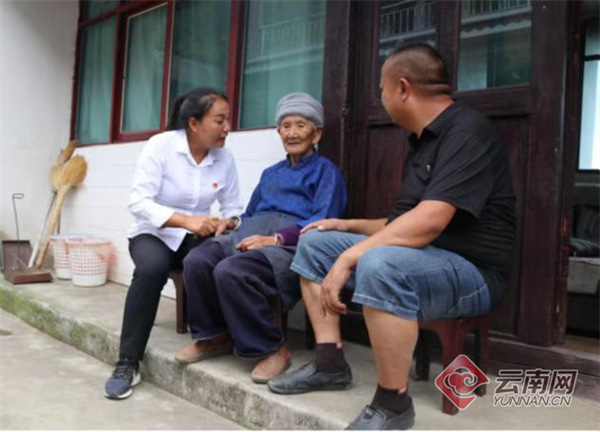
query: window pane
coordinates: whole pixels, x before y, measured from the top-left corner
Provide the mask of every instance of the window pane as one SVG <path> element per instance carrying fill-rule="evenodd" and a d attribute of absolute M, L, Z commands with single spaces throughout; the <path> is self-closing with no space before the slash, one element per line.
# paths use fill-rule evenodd
<path fill-rule="evenodd" d="M 599 21 L 588 23 L 586 27 L 585 44 L 585 56 L 600 55 L 600 40 Z"/>
<path fill-rule="evenodd" d="M 87 28 L 82 32 L 81 45 L 80 75 L 78 93 L 79 97 L 76 131 L 77 138 L 82 144 L 91 143 L 108 142 L 109 134 L 112 89 L 113 85 L 113 66 L 116 25 L 116 19 L 112 18 Z"/>
<path fill-rule="evenodd" d="M 436 3 L 432 0 L 403 1 L 393 0 L 381 0 L 380 5 L 380 18 L 378 56 L 378 74 L 374 84 L 379 92 L 379 81 L 381 68 L 386 59 L 393 50 L 407 43 L 426 43 L 435 47 L 436 43 Z"/>
<path fill-rule="evenodd" d="M 221 91 L 225 91 L 227 80 L 230 13 L 230 1 L 178 1 L 175 6 L 175 13 L 169 98 L 172 102 L 176 97 L 194 88 L 202 86 L 213 87 Z"/>
<path fill-rule="evenodd" d="M 82 15 L 84 19 L 88 19 L 93 18 L 114 9 L 118 6 L 118 0 L 85 0 L 82 4 Z"/>
<path fill-rule="evenodd" d="M 121 130 L 125 132 L 158 129 L 160 125 L 160 118 L 166 26 L 166 18 L 167 6 L 163 5 L 150 11 L 134 16 L 128 20 L 128 35 L 126 56 L 124 98 Z"/>
<path fill-rule="evenodd" d="M 472 90 L 514 85 L 530 81 L 531 45 L 531 0 L 469 0 L 462 2 L 460 43 L 459 41 L 458 90 Z"/>
<path fill-rule="evenodd" d="M 585 59 L 584 66 L 582 97 L 582 115 L 580 137 L 579 164 L 579 169 L 583 170 L 600 169 L 600 120 L 600 78 L 600 62 L 597 57 L 598 53 L 598 21 L 587 24 L 586 30 L 585 45 L 585 50 L 586 56 L 592 55 L 593 57 Z"/>
<path fill-rule="evenodd" d="M 293 92 L 307 92 L 320 101 L 321 94 L 326 4 L 326 0 L 307 0 L 303 1 L 291 0 L 251 0 L 248 5 L 248 15 L 244 62 L 241 108 L 241 128 L 272 126 L 274 122 L 275 105 L 283 95 Z"/>

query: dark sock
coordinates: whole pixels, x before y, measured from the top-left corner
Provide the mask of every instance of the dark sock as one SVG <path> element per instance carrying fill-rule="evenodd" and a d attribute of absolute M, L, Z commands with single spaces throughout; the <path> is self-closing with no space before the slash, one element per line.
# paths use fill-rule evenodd
<path fill-rule="evenodd" d="M 401 394 L 399 389 L 387 389 L 378 384 L 374 397 L 370 405 L 376 408 L 382 408 L 397 414 L 401 414 L 409 408 L 411 403 L 411 399 L 408 394 L 407 388 Z"/>
<path fill-rule="evenodd" d="M 124 357 L 126 358 L 120 358 L 119 361 L 120 362 L 129 364 L 134 366 L 137 368 L 139 368 L 139 361 L 137 360 L 132 359 L 128 358 Z"/>
<path fill-rule="evenodd" d="M 345 370 L 349 367 L 345 359 L 343 349 L 341 344 L 331 343 L 322 343 L 316 345 L 316 358 L 315 362 L 317 371 L 328 373 L 341 372 Z"/>

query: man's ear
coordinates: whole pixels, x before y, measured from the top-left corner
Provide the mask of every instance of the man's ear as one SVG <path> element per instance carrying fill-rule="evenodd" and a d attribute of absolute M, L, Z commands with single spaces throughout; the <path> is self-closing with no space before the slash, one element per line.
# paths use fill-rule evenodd
<path fill-rule="evenodd" d="M 410 83 L 406 78 L 402 77 L 398 79 L 398 90 L 400 94 L 400 96 L 403 101 L 406 100 L 412 91 L 412 87 Z"/>

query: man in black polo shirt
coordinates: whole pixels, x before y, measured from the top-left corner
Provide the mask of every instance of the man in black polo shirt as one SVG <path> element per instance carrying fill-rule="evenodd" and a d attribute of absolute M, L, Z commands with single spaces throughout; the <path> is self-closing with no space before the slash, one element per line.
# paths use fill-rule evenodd
<path fill-rule="evenodd" d="M 403 46 L 391 54 L 383 65 L 381 83 L 383 106 L 395 123 L 413 133 L 410 138 L 411 148 L 404 166 L 402 183 L 393 208 L 387 220 L 349 220 L 329 219 L 310 224 L 304 230 L 291 268 L 300 275 L 303 298 L 314 329 L 317 343 L 315 361 L 269 381 L 269 388 L 276 393 L 288 394 L 348 388 L 352 379 L 350 368 L 344 358 L 339 327 L 339 315 L 346 313 L 346 306 L 339 301 L 339 291 L 345 286 L 354 290 L 353 301 L 363 305 L 363 311 L 378 368 L 378 386 L 372 401 L 350 425 L 349 429 L 408 429 L 414 424 L 415 413 L 407 385 L 412 356 L 418 335 L 418 319 L 447 319 L 485 314 L 499 302 L 506 287 L 515 253 L 515 202 L 506 155 L 490 121 L 472 109 L 451 100 L 448 76 L 444 62 L 437 51 L 427 45 L 418 44 Z"/>

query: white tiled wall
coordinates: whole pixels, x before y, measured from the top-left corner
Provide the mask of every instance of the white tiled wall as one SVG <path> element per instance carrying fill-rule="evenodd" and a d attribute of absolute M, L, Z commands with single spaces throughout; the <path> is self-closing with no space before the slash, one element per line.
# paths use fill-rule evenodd
<path fill-rule="evenodd" d="M 109 238 L 115 247 L 116 256 L 109 275 L 109 280 L 128 285 L 133 271 L 133 264 L 128 254 L 126 233 L 133 220 L 127 209 L 128 196 L 137 158 L 145 143 L 133 143 L 131 144 L 117 144 L 79 148 L 76 153 L 85 157 L 88 163 L 88 173 L 84 184 L 67 197 L 62 214 L 61 233 L 86 233 Z M 265 168 L 283 159 L 285 154 L 278 135 L 274 129 L 233 133 L 228 136 L 226 145 L 233 153 L 237 163 L 241 186 L 241 191 L 245 204 L 249 201 L 252 192 Z M 170 297 L 174 297 L 174 290 L 170 282 L 162 293 Z M 217 214 L 218 204 L 213 207 L 213 213 Z"/>

